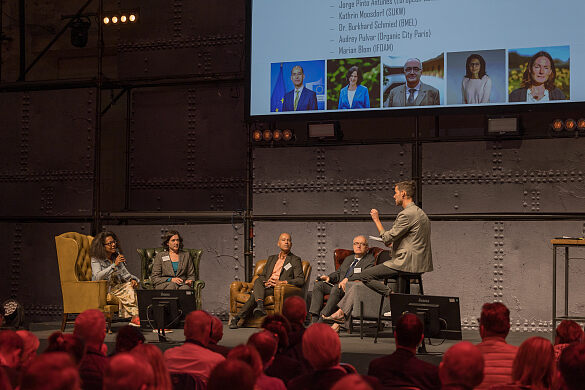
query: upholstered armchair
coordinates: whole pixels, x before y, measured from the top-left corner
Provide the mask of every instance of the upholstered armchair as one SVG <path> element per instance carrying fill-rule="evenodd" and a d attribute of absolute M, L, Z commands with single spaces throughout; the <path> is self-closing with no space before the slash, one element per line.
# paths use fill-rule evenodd
<path fill-rule="evenodd" d="M 308 261 L 302 261 L 302 267 L 305 283 L 302 288 L 287 284 L 275 286 L 273 296 L 266 296 L 264 302 L 266 311 L 269 315 L 282 312 L 283 303 L 288 297 L 296 295 L 305 299 L 312 267 Z M 254 282 L 258 277 L 259 273 L 262 272 L 266 264 L 267 260 L 261 260 L 256 263 L 252 282 L 233 281 L 230 286 L 230 316 L 235 316 L 240 309 L 249 298 L 252 290 Z M 242 326 L 253 327 L 260 327 L 264 317 L 258 318 L 254 318 L 250 317 L 245 320 Z"/>
<path fill-rule="evenodd" d="M 153 289 L 153 285 L 150 279 L 154 259 L 158 253 L 164 251 L 164 248 L 161 247 L 157 248 L 138 248 L 137 251 L 141 258 L 141 271 L 142 289 Z M 183 250 L 189 252 L 192 260 L 195 271 L 195 280 L 193 284 L 194 294 L 197 310 L 200 310 L 202 306 L 202 302 L 201 298 L 202 290 L 205 286 L 205 282 L 199 279 L 199 268 L 202 250 L 198 249 L 191 249 L 183 248 Z"/>
<path fill-rule="evenodd" d="M 89 309 L 99 309 L 105 314 L 109 332 L 113 315 L 118 311 L 118 300 L 114 297 L 108 301 L 106 280 L 92 281 L 92 274 L 89 250 L 93 237 L 74 232 L 68 232 L 55 237 L 58 262 L 60 275 L 63 304 L 63 311 L 61 331 L 65 330 L 67 323 L 73 323 L 67 319 L 70 314 L 78 314 Z"/>

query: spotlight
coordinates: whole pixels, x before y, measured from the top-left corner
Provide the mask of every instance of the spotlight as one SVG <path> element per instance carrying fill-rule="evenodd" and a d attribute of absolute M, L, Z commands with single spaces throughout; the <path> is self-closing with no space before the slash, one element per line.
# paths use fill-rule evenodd
<path fill-rule="evenodd" d="M 283 138 L 283 134 L 280 130 L 276 129 L 278 130 L 274 130 L 273 135 L 273 140 L 276 141 L 281 141 Z"/>
<path fill-rule="evenodd" d="M 112 16 L 111 20 L 113 24 L 117 24 L 118 22 L 118 17 L 116 16 Z"/>
<path fill-rule="evenodd" d="M 577 124 L 575 120 L 573 119 L 566 119 L 564 125 L 566 130 L 571 131 L 575 130 L 577 126 Z"/>
<path fill-rule="evenodd" d="M 124 15 L 123 14 L 120 18 L 120 20 L 122 23 L 126 23 L 127 19 L 128 18 Z"/>
<path fill-rule="evenodd" d="M 562 119 L 555 119 L 551 125 L 553 131 L 558 132 L 562 131 L 564 128 L 564 123 Z"/>
<path fill-rule="evenodd" d="M 91 23 L 87 17 L 83 19 L 79 17 L 72 21 L 70 26 L 71 28 L 71 43 L 73 46 L 81 48 L 86 46 L 88 41 L 88 31 L 90 27 Z"/>
<path fill-rule="evenodd" d="M 107 16 L 103 18 L 103 23 L 106 25 L 110 23 L 110 21 L 109 16 L 108 18 Z"/>
<path fill-rule="evenodd" d="M 580 131 L 584 131 L 585 129 L 585 118 L 579 118 L 577 121 L 577 129 Z"/>
<path fill-rule="evenodd" d="M 283 130 L 282 134 L 284 141 L 286 141 L 287 142 L 292 140 L 293 138 L 293 133 L 290 129 L 287 129 Z"/>
<path fill-rule="evenodd" d="M 263 133 L 263 140 L 267 142 L 272 140 L 272 132 L 269 130 L 264 130 Z"/>
<path fill-rule="evenodd" d="M 135 22 L 137 18 L 138 17 L 134 14 L 130 14 L 129 17 L 129 21 L 131 22 Z"/>
<path fill-rule="evenodd" d="M 252 134 L 252 137 L 253 141 L 258 142 L 260 142 L 262 139 L 262 132 L 259 130 L 254 130 Z"/>

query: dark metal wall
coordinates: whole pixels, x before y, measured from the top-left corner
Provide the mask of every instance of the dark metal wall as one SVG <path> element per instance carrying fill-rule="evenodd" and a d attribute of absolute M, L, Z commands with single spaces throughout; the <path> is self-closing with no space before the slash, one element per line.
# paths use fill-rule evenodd
<path fill-rule="evenodd" d="M 14 40 L 1 43 L 0 104 L 0 230 L 8 243 L 0 279 L 0 298 L 14 296 L 23 301 L 32 321 L 58 317 L 61 304 L 54 236 L 69 230 L 90 234 L 95 210 L 94 195 L 99 188 L 103 227 L 116 231 L 122 240 L 132 272 L 140 273 L 136 248 L 158 246 L 162 234 L 171 227 L 182 231 L 186 246 L 204 249 L 200 275 L 206 282 L 203 297 L 204 308 L 218 315 L 226 314 L 229 282 L 244 278 L 244 237 L 240 211 L 246 208 L 248 165 L 248 128 L 292 128 L 297 138 L 292 147 L 255 147 L 253 151 L 253 177 L 254 259 L 262 259 L 275 251 L 277 235 L 284 230 L 293 233 L 294 252 L 313 263 L 313 276 L 332 271 L 332 249 L 349 246 L 354 235 L 376 233 L 367 213 L 374 206 L 387 216 L 383 223 L 389 226 L 398 210 L 392 199 L 393 182 L 414 177 L 422 183 L 422 204 L 432 220 L 435 271 L 424 276 L 427 293 L 462 296 L 462 324 L 474 329 L 481 303 L 499 299 L 511 308 L 515 331 L 542 331 L 549 330 L 552 271 L 550 238 L 562 235 L 579 236 L 584 234 L 583 210 L 584 138 L 552 138 L 548 126 L 552 118 L 583 117 L 583 106 L 562 110 L 519 113 L 522 136 L 512 140 L 485 136 L 485 114 L 461 114 L 370 118 L 349 116 L 340 120 L 345 141 L 330 145 L 307 140 L 305 120 L 246 122 L 244 111 L 245 77 L 245 1 L 104 1 L 104 10 L 140 8 L 141 22 L 132 28 L 108 28 L 104 29 L 103 88 L 99 93 L 95 82 L 98 60 L 96 21 L 92 19 L 87 48 L 72 48 L 66 32 L 27 75 L 25 83 L 15 83 L 23 56 L 19 52 L 18 0 L 3 1 L 2 32 Z M 31 62 L 64 24 L 60 14 L 74 14 L 80 5 L 72 0 L 53 3 L 27 3 L 25 65 Z M 582 296 L 583 254 L 575 252 L 571 273 L 571 296 Z M 102 127 L 96 130 L 96 97 L 102 98 Z M 583 313 L 585 304 L 577 299 L 569 306 L 572 312 Z M 101 176 L 96 181 L 93 164 L 98 160 Z M 96 12 L 97 1 L 86 10 Z M 159 213 L 147 218 L 141 212 Z"/>

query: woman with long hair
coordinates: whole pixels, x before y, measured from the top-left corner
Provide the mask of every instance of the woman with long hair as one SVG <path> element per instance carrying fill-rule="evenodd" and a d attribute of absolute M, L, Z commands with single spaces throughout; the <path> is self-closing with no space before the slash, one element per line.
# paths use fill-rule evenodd
<path fill-rule="evenodd" d="M 161 349 L 151 344 L 139 344 L 131 350 L 131 354 L 146 361 L 152 368 L 154 375 L 154 385 L 151 390 L 172 390 L 172 384 L 169 372 L 164 360 Z"/>
<path fill-rule="evenodd" d="M 195 269 L 191 258 L 189 252 L 183 250 L 183 239 L 178 231 L 170 230 L 164 236 L 162 243 L 164 251 L 157 253 L 153 262 L 151 277 L 150 277 L 155 289 L 178 289 L 187 290 L 192 289 L 193 283 L 195 279 Z"/>
<path fill-rule="evenodd" d="M 555 100 L 565 100 L 566 98 L 563 92 L 555 86 L 556 72 L 556 68 L 552 57 L 547 51 L 539 51 L 530 58 L 526 69 L 523 75 L 521 88 L 512 91 L 509 97 L 509 102 L 529 102 L 534 103 Z"/>
<path fill-rule="evenodd" d="M 471 54 L 466 61 L 466 73 L 462 82 L 462 100 L 463 104 L 472 104 L 489 103 L 492 85 L 492 82 L 490 78 L 486 73 L 486 63 L 483 57 L 478 54 Z"/>

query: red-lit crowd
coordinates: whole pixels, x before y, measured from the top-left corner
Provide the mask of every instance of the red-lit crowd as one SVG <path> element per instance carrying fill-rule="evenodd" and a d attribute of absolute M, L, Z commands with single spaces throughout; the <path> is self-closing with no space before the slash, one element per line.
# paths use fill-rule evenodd
<path fill-rule="evenodd" d="M 306 302 L 301 297 L 291 297 L 285 301 L 282 313 L 266 317 L 260 330 L 250 336 L 246 343 L 230 349 L 219 344 L 223 336 L 223 324 L 219 319 L 203 311 L 194 311 L 186 316 L 184 328 L 185 342 L 164 352 L 158 347 L 147 342 L 138 328 L 127 326 L 118 329 L 114 351 L 109 355 L 104 343 L 106 326 L 103 314 L 97 310 L 87 310 L 76 317 L 73 333 L 53 332 L 44 352 L 37 354 L 39 340 L 31 331 L 0 330 L 0 389 L 83 390 L 104 389 L 145 390 L 200 389 L 215 390 L 235 388 L 242 390 L 316 389 L 321 390 L 415 389 L 426 390 L 438 389 L 523 390 L 559 389 L 574 390 L 585 388 L 585 349 L 583 328 L 574 321 L 565 320 L 557 326 L 555 344 L 542 337 L 530 337 L 518 347 L 508 344 L 506 340 L 510 327 L 509 310 L 502 303 L 488 303 L 483 306 L 479 323 L 481 343 L 459 342 L 446 351 L 438 367 L 416 357 L 416 349 L 424 338 L 423 325 L 415 314 L 404 314 L 394 326 L 396 349 L 392 354 L 374 359 L 369 364 L 368 375 L 360 375 L 352 365 L 341 362 L 341 346 L 338 333 L 324 323 L 315 323 L 305 329 Z"/>

